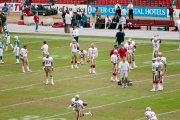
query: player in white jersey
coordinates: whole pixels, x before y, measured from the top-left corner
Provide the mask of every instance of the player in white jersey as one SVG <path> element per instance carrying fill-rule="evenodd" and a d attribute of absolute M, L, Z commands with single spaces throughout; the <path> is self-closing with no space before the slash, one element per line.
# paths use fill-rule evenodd
<path fill-rule="evenodd" d="M 86 62 L 86 57 L 87 51 L 82 49 L 79 51 L 79 58 L 80 64 L 85 64 Z"/>
<path fill-rule="evenodd" d="M 160 58 L 162 63 L 163 63 L 163 67 L 162 74 L 160 78 L 160 87 L 162 91 L 163 89 L 163 79 L 164 71 L 167 71 L 166 64 L 166 58 L 164 57 L 162 57 L 162 53 L 160 51 L 159 54 L 158 54 Z"/>
<path fill-rule="evenodd" d="M 116 79 L 116 82 L 120 82 L 119 81 L 117 78 L 117 66 L 119 58 L 119 55 L 117 54 L 117 50 L 114 50 L 114 54 L 111 55 L 111 62 L 113 67 L 113 71 L 110 81 L 115 81 Z M 115 80 L 112 78 L 115 77 Z"/>
<path fill-rule="evenodd" d="M 51 79 L 52 86 L 53 85 L 54 85 L 52 73 L 53 69 L 53 59 L 54 58 L 50 57 L 49 53 L 46 53 L 46 57 L 43 58 L 43 67 L 46 73 L 46 84 L 48 84 L 48 72 L 49 72 Z"/>
<path fill-rule="evenodd" d="M 157 72 L 158 78 L 157 76 L 158 80 L 158 87 L 157 91 L 161 90 L 160 82 L 162 74 L 163 74 L 163 62 L 162 64 L 161 60 L 159 56 L 157 59 L 158 65 L 158 69 L 157 67 L 158 74 Z"/>
<path fill-rule="evenodd" d="M 135 65 L 135 57 L 134 53 L 136 50 L 136 46 L 134 40 L 133 42 L 131 38 L 129 38 L 130 43 L 131 41 L 131 45 L 133 45 L 133 46 L 132 50 L 133 49 L 132 57 L 133 67 L 135 68 L 139 67 Z M 128 45 L 128 43 L 127 41 L 125 45 Z"/>
<path fill-rule="evenodd" d="M 0 37 L 0 63 L 4 63 L 2 60 L 3 53 L 3 49 L 4 47 L 3 42 L 1 38 L 1 35 Z"/>
<path fill-rule="evenodd" d="M 158 56 L 159 48 L 162 41 L 161 40 L 160 36 L 158 34 L 156 37 L 156 35 L 152 37 L 151 40 L 151 41 L 153 45 L 153 53 L 152 57 L 155 58 L 159 57 Z"/>
<path fill-rule="evenodd" d="M 149 107 L 147 107 L 145 112 L 145 116 L 146 116 L 148 120 L 157 120 L 157 118 L 155 112 L 151 111 L 151 108 Z"/>
<path fill-rule="evenodd" d="M 23 48 L 21 48 L 20 53 L 21 57 L 20 60 L 22 60 L 22 68 L 23 72 L 27 72 L 24 70 L 24 63 L 26 63 L 27 70 L 28 72 L 32 72 L 29 68 L 29 64 L 27 56 L 28 51 L 27 48 L 27 44 L 26 46 L 25 44 Z"/>
<path fill-rule="evenodd" d="M 155 91 L 156 84 L 158 84 L 156 77 L 157 75 L 158 61 L 157 63 L 156 58 L 153 58 L 152 61 L 152 66 L 153 80 L 153 89 L 150 91 Z"/>
<path fill-rule="evenodd" d="M 180 44 L 178 50 L 180 53 Z"/>
<path fill-rule="evenodd" d="M 96 74 L 95 70 L 95 66 L 98 55 L 98 49 L 96 48 L 94 43 L 92 43 L 91 46 L 92 47 L 88 49 L 88 61 L 87 59 L 88 62 L 91 61 L 91 65 L 89 71 L 90 74 L 91 72 L 91 68 L 93 68 L 93 73 Z M 90 56 L 90 61 L 89 58 L 89 54 Z"/>
<path fill-rule="evenodd" d="M 72 109 L 75 110 L 77 114 L 77 120 L 79 120 L 79 116 L 80 117 L 88 115 L 92 116 L 91 112 L 90 111 L 87 113 L 82 113 L 81 115 L 81 108 L 84 109 L 88 106 L 84 106 L 84 104 L 82 100 L 81 101 L 79 95 L 75 95 L 75 98 L 72 98 L 72 104 L 66 108 L 70 109 L 73 105 L 74 108 Z"/>
<path fill-rule="evenodd" d="M 72 49 L 71 56 L 71 69 L 73 69 L 73 60 L 75 57 L 75 68 L 78 68 L 77 63 L 77 47 L 79 47 L 79 45 L 74 38 L 71 44 L 70 42 L 70 48 Z"/>
<path fill-rule="evenodd" d="M 133 45 L 132 45 L 130 40 L 126 41 L 129 43 L 125 45 L 125 47 L 127 50 L 127 60 L 129 64 L 130 69 L 134 69 L 131 67 L 132 59 L 133 49 Z"/>

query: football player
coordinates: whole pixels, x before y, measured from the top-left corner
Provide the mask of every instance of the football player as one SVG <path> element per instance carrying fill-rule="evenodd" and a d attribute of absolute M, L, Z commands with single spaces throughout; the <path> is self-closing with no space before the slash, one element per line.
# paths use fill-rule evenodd
<path fill-rule="evenodd" d="M 27 49 L 27 45 L 24 45 L 22 49 L 21 47 L 20 53 L 21 57 L 20 60 L 22 60 L 22 70 L 25 74 L 26 71 L 24 69 L 24 63 L 26 63 L 27 70 L 28 72 L 32 72 L 29 68 L 29 64 L 27 56 L 28 50 Z"/>
<path fill-rule="evenodd" d="M 10 41 L 9 30 L 8 31 L 7 26 L 4 26 L 5 31 L 4 32 L 4 38 L 6 43 L 6 47 L 5 51 L 9 50 L 8 49 L 8 44 L 12 47 L 12 51 L 14 49 L 13 46 Z"/>
<path fill-rule="evenodd" d="M 96 74 L 95 70 L 95 66 L 98 55 L 98 49 L 96 48 L 94 43 L 92 43 L 91 46 L 92 47 L 88 49 L 88 59 L 87 60 L 88 62 L 91 61 L 91 65 L 89 71 L 90 74 L 91 72 L 91 68 L 93 68 L 93 73 Z M 90 61 L 89 58 L 89 54 L 90 56 Z"/>
<path fill-rule="evenodd" d="M 1 35 L 0 37 L 0 63 L 4 63 L 2 60 L 3 53 L 3 49 L 4 47 L 3 42 L 1 38 Z"/>
<path fill-rule="evenodd" d="M 13 51 L 15 54 L 17 62 L 15 63 L 18 64 L 19 62 L 19 52 L 20 40 L 18 40 L 18 36 L 16 36 L 14 37 L 15 43 L 14 44 L 15 46 Z"/>
<path fill-rule="evenodd" d="M 110 52 L 110 58 L 112 54 L 113 55 L 114 54 L 114 50 L 118 50 L 117 51 L 119 50 L 117 46 L 118 45 L 114 45 L 114 47 Z"/>
<path fill-rule="evenodd" d="M 117 66 L 119 57 L 117 53 L 117 50 L 114 50 L 114 54 L 112 55 L 111 56 L 111 62 L 113 67 L 113 71 L 110 81 L 114 81 L 117 80 L 115 81 L 118 82 L 120 81 L 117 79 Z M 114 75 L 115 79 L 115 80 L 113 78 Z"/>
<path fill-rule="evenodd" d="M 158 80 L 158 87 L 157 91 L 161 90 L 160 82 L 162 74 L 163 74 L 163 63 L 161 62 L 161 58 L 159 56 L 157 59 L 158 65 L 157 69 L 158 73 L 157 72 L 158 78 L 157 76 Z"/>
<path fill-rule="evenodd" d="M 145 112 L 145 116 L 146 116 L 148 120 L 157 120 L 157 118 L 155 112 L 151 111 L 151 108 L 149 107 L 147 107 Z"/>
<path fill-rule="evenodd" d="M 87 51 L 82 49 L 79 51 L 79 58 L 80 64 L 85 64 L 86 62 L 86 57 Z"/>
<path fill-rule="evenodd" d="M 74 108 L 72 109 L 75 110 L 77 115 L 77 120 L 79 120 L 79 116 L 80 117 L 88 115 L 92 116 L 91 112 L 90 111 L 87 113 L 81 113 L 81 108 L 84 109 L 88 106 L 84 106 L 84 104 L 82 100 L 81 101 L 79 95 L 75 95 L 75 98 L 72 98 L 72 104 L 66 108 L 70 109 L 73 105 Z"/>
<path fill-rule="evenodd" d="M 155 58 L 159 57 L 158 56 L 158 52 L 161 42 L 162 42 L 160 36 L 158 35 L 156 36 L 155 34 L 155 36 L 151 38 L 151 41 L 153 45 L 153 53 L 152 57 Z M 159 40 L 158 41 L 158 39 L 159 39 Z"/>
<path fill-rule="evenodd" d="M 132 57 L 133 67 L 135 68 L 139 67 L 135 65 L 135 57 L 134 53 L 136 49 L 136 46 L 134 40 L 133 42 L 131 38 L 129 38 L 129 40 L 131 43 L 132 47 L 133 46 L 132 50 L 133 48 Z M 126 46 L 128 44 L 126 41 Z"/>
<path fill-rule="evenodd" d="M 160 58 L 162 63 L 163 63 L 163 67 L 162 74 L 160 80 L 160 87 L 162 91 L 163 89 L 163 79 L 164 71 L 167 71 L 166 64 L 166 58 L 164 57 L 162 57 L 162 53 L 160 51 L 159 54 L 158 54 Z"/>
<path fill-rule="evenodd" d="M 43 57 L 43 67 L 46 73 L 46 84 L 48 84 L 48 72 L 49 72 L 51 79 L 52 86 L 53 85 L 54 85 L 52 73 L 53 69 L 53 58 L 51 57 L 50 56 L 48 52 L 46 53 L 46 57 Z"/>
<path fill-rule="evenodd" d="M 180 53 L 180 44 L 178 50 Z"/>
<path fill-rule="evenodd" d="M 129 43 L 125 45 L 125 47 L 127 50 L 127 60 L 129 64 L 130 69 L 134 69 L 131 67 L 132 60 L 133 46 L 134 45 L 132 45 L 130 40 L 126 41 Z"/>
<path fill-rule="evenodd" d="M 79 47 L 79 45 L 74 38 L 72 41 L 72 43 L 70 43 L 70 48 L 72 49 L 71 56 L 71 69 L 73 69 L 73 60 L 75 57 L 75 68 L 79 68 L 77 65 L 77 47 Z"/>
<path fill-rule="evenodd" d="M 153 80 L 153 89 L 150 91 L 155 91 L 156 84 L 158 84 L 157 79 L 156 81 L 157 72 L 158 64 L 155 57 L 154 59 L 153 57 L 152 62 L 152 66 Z"/>

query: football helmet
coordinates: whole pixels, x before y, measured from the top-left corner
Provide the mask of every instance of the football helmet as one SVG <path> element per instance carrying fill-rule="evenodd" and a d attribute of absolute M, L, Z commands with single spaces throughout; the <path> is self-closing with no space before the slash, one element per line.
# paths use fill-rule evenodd
<path fill-rule="evenodd" d="M 131 38 L 127 39 L 131 42 L 132 42 L 132 39 Z"/>
<path fill-rule="evenodd" d="M 46 55 L 46 58 L 49 58 L 49 53 L 47 51 Z"/>
<path fill-rule="evenodd" d="M 74 38 L 72 41 L 74 45 L 76 41 L 76 40 Z"/>
<path fill-rule="evenodd" d="M 153 58 L 152 61 L 152 63 L 155 63 L 156 62 L 156 58 Z"/>
<path fill-rule="evenodd" d="M 7 26 L 4 26 L 5 31 L 7 28 Z"/>
<path fill-rule="evenodd" d="M 18 36 L 15 36 L 14 39 L 17 40 L 18 40 Z"/>
<path fill-rule="evenodd" d="M 147 106 L 146 111 L 151 111 L 151 109 L 152 108 L 148 107 Z"/>
<path fill-rule="evenodd" d="M 161 58 L 159 57 L 157 57 L 157 61 L 160 62 L 161 60 Z"/>
<path fill-rule="evenodd" d="M 91 47 L 95 47 L 95 44 L 93 43 L 92 42 Z"/>
<path fill-rule="evenodd" d="M 162 53 L 160 51 L 158 54 L 159 57 L 162 57 Z"/>
<path fill-rule="evenodd" d="M 117 54 L 117 50 L 114 50 L 114 54 Z"/>
<path fill-rule="evenodd" d="M 80 98 L 78 94 L 76 95 L 75 96 L 75 101 L 78 101 Z"/>
<path fill-rule="evenodd" d="M 154 41 L 155 42 L 157 42 L 157 38 L 155 36 Z"/>
<path fill-rule="evenodd" d="M 128 43 L 129 46 L 131 43 L 131 41 L 130 40 L 127 41 Z"/>

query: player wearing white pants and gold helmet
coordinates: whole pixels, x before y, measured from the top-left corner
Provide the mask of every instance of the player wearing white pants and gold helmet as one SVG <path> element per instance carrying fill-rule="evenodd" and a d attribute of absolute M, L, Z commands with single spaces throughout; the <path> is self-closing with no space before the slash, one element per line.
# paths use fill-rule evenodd
<path fill-rule="evenodd" d="M 157 120 L 157 118 L 155 112 L 151 111 L 151 108 L 149 107 L 147 107 L 145 112 L 145 116 L 146 116 L 148 120 Z"/>
<path fill-rule="evenodd" d="M 111 62 L 113 67 L 113 71 L 110 81 L 115 81 L 116 79 L 116 82 L 120 82 L 119 81 L 117 78 L 117 66 L 119 58 L 119 55 L 117 54 L 117 50 L 114 50 L 114 54 L 111 55 Z M 112 78 L 115 77 L 115 80 Z"/>
<path fill-rule="evenodd" d="M 3 49 L 4 47 L 3 42 L 1 38 L 1 35 L 0 37 L 0 63 L 4 63 L 2 60 L 3 53 Z"/>
<path fill-rule="evenodd" d="M 159 48 L 162 41 L 161 40 L 160 36 L 158 34 L 156 37 L 156 35 L 152 37 L 151 40 L 151 41 L 153 45 L 153 53 L 152 58 L 157 58 L 158 56 Z"/>
<path fill-rule="evenodd" d="M 77 49 L 79 46 L 79 45 L 75 39 L 74 40 L 73 38 L 72 43 L 70 43 L 70 47 L 72 51 L 71 52 L 71 69 L 73 69 L 73 60 L 75 57 L 75 68 L 79 68 L 77 65 Z"/>
<path fill-rule="evenodd" d="M 8 31 L 7 26 L 4 26 L 5 31 L 4 32 L 4 38 L 6 43 L 6 47 L 5 51 L 9 50 L 8 49 L 8 44 L 12 47 L 12 51 L 14 49 L 12 44 L 11 44 L 10 40 L 9 29 Z"/>
<path fill-rule="evenodd" d="M 157 72 L 158 85 L 158 87 L 157 91 L 161 90 L 161 86 L 160 83 L 161 77 L 163 73 L 163 63 L 161 62 L 161 58 L 159 56 L 157 59 L 158 66 L 157 69 L 158 74 Z"/>

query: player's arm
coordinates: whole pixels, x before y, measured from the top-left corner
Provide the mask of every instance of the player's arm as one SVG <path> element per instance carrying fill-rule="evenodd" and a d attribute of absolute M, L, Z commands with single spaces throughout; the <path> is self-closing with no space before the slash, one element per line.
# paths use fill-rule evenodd
<path fill-rule="evenodd" d="M 134 53 L 136 49 L 136 45 L 134 45 Z"/>
<path fill-rule="evenodd" d="M 119 67 L 119 74 L 121 71 L 121 64 L 119 63 L 118 69 Z"/>
<path fill-rule="evenodd" d="M 70 48 L 72 48 L 72 44 L 74 43 L 71 43 L 70 46 Z"/>
<path fill-rule="evenodd" d="M 127 68 L 128 66 L 128 71 L 131 72 L 130 70 L 129 63 L 128 65 Z"/>
<path fill-rule="evenodd" d="M 165 71 L 167 71 L 166 64 L 164 64 L 165 66 Z"/>
<path fill-rule="evenodd" d="M 79 47 L 79 45 L 76 41 L 77 47 Z"/>
<path fill-rule="evenodd" d="M 53 72 L 53 61 L 51 61 L 51 66 Z"/>
<path fill-rule="evenodd" d="M 43 48 L 44 42 L 41 47 L 41 50 L 45 49 Z"/>
<path fill-rule="evenodd" d="M 75 104 L 72 104 L 68 106 L 67 109 L 69 109 Z"/>

